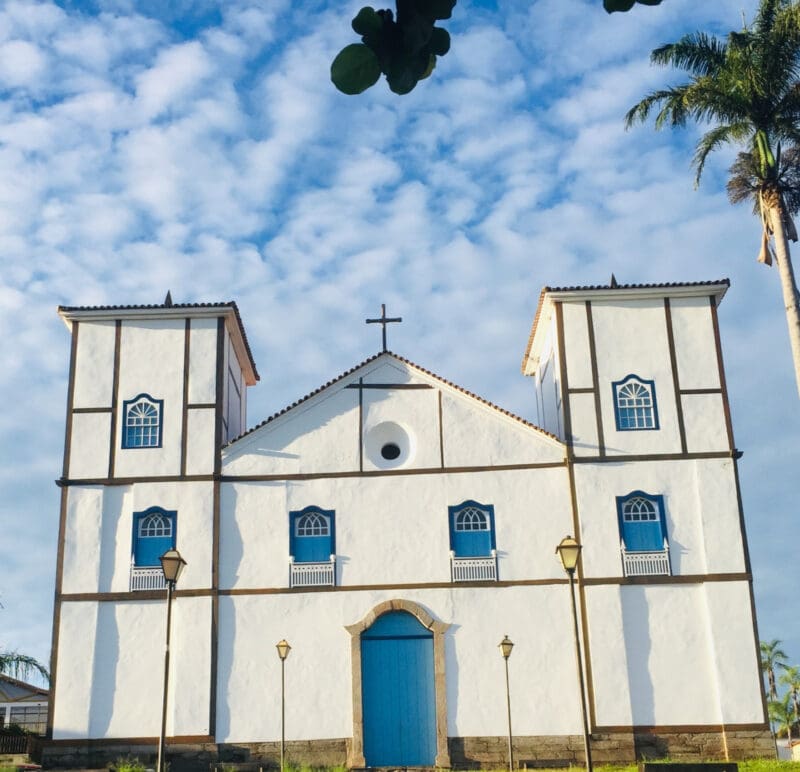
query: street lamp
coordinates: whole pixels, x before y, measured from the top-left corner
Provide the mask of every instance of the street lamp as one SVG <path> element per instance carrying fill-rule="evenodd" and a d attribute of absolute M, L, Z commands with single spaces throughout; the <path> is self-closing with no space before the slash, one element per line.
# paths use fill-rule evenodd
<path fill-rule="evenodd" d="M 285 736 L 285 661 L 289 654 L 291 647 L 284 638 L 276 646 L 277 651 L 281 662 L 281 732 L 280 755 L 280 766 L 281 772 L 284 772 Z"/>
<path fill-rule="evenodd" d="M 506 688 L 507 704 L 508 734 L 508 748 L 509 772 L 513 772 L 514 762 L 513 755 L 511 713 L 510 702 L 510 694 L 508 660 L 511 654 L 514 644 L 506 634 L 498 646 L 504 659 L 505 665 Z"/>
<path fill-rule="evenodd" d="M 177 581 L 186 563 L 178 551 L 173 548 L 164 553 L 160 558 L 161 566 L 167 589 L 167 612 L 165 658 L 163 686 L 161 726 L 158 749 L 156 772 L 163 772 L 163 764 L 167 711 L 170 646 L 171 613 L 172 595 Z"/>
<path fill-rule="evenodd" d="M 588 724 L 586 709 L 586 700 L 582 658 L 578 626 L 574 579 L 577 565 L 582 547 L 577 540 L 568 535 L 559 544 L 556 549 L 564 569 L 569 577 L 577 668 L 580 687 L 580 699 L 583 727 L 584 744 L 587 772 L 593 772 Z"/>

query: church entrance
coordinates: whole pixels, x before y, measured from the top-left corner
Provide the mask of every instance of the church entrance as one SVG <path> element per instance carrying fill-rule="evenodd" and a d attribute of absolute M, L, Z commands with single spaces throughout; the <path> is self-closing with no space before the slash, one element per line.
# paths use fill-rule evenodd
<path fill-rule="evenodd" d="M 408 612 L 394 611 L 382 615 L 361 634 L 361 660 L 364 754 L 367 766 L 434 766 L 437 752 L 434 671 L 433 633 Z"/>

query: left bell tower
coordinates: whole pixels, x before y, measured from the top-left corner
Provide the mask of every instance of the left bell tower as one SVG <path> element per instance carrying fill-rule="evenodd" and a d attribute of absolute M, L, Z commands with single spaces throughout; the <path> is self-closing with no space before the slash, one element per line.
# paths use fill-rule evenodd
<path fill-rule="evenodd" d="M 159 477 L 181 478 L 214 473 L 220 447 L 241 432 L 246 424 L 246 388 L 258 379 L 235 304 L 172 304 L 169 297 L 163 306 L 59 307 L 59 313 L 72 333 L 71 359 L 63 479 L 99 482 Z"/>

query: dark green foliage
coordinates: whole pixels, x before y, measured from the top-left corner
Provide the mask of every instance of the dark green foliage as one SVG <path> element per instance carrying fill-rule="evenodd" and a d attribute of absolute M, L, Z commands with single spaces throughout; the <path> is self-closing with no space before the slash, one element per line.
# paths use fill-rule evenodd
<path fill-rule="evenodd" d="M 450 18 L 456 0 L 396 0 L 396 15 L 390 10 L 376 10 L 371 7 L 363 7 L 352 21 L 353 30 L 362 37 L 362 43 L 349 45 L 338 54 L 331 67 L 331 79 L 338 90 L 348 94 L 358 94 L 375 83 L 381 72 L 385 75 L 391 90 L 398 94 L 406 94 L 414 88 L 418 81 L 429 76 L 436 64 L 436 57 L 446 54 L 450 47 L 450 36 L 446 30 L 435 26 L 437 21 Z"/>
<path fill-rule="evenodd" d="M 620 11 L 625 12 L 629 11 L 637 3 L 644 5 L 652 6 L 659 5 L 663 0 L 603 0 L 603 8 L 609 13 Z"/>
<path fill-rule="evenodd" d="M 331 66 L 331 79 L 337 89 L 348 95 L 359 94 L 374 84 L 383 72 L 391 90 L 398 94 L 405 94 L 411 91 L 421 79 L 427 78 L 436 66 L 436 57 L 445 55 L 450 49 L 450 35 L 444 28 L 434 26 L 437 21 L 450 18 L 457 0 L 396 0 L 396 15 L 390 10 L 376 10 L 371 7 L 363 7 L 352 21 L 353 30 L 362 37 L 362 43 L 347 45 L 337 56 Z M 608 13 L 629 11 L 637 3 L 650 6 L 659 5 L 663 0 L 603 0 L 603 6 Z"/>

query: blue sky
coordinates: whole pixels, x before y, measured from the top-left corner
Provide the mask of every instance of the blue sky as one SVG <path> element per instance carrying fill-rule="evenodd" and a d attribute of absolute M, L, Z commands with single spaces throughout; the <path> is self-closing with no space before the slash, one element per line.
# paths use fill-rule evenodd
<path fill-rule="evenodd" d="M 756 263 L 760 226 L 747 207 L 730 207 L 723 188 L 732 151 L 713 157 L 697 192 L 688 163 L 697 132 L 624 131 L 622 116 L 645 92 L 676 77 L 649 66 L 649 50 L 696 28 L 721 33 L 740 25 L 742 9 L 752 18 L 755 0 L 665 0 L 663 6 L 607 16 L 597 0 L 519 0 L 477 4 L 460 0 L 449 27 L 454 44 L 431 78 L 406 97 L 393 96 L 383 82 L 358 98 L 341 95 L 329 84 L 328 66 L 339 49 L 356 39 L 348 25 L 361 3 L 283 1 L 50 3 L 10 0 L 0 8 L 0 332 L 3 342 L 0 495 L 0 645 L 48 659 L 58 511 L 69 342 L 56 305 L 158 303 L 170 289 L 175 302 L 237 300 L 263 381 L 248 396 L 251 426 L 380 349 L 379 330 L 362 323 L 384 303 L 405 321 L 389 330 L 390 349 L 525 417 L 536 420 L 531 385 L 518 372 L 541 285 L 605 284 L 613 271 L 620 283 L 732 278 L 720 316 L 751 547 L 761 638 L 782 638 L 791 659 L 800 663 L 800 625 L 793 579 L 800 536 L 796 506 L 800 421 L 777 272 Z"/>

